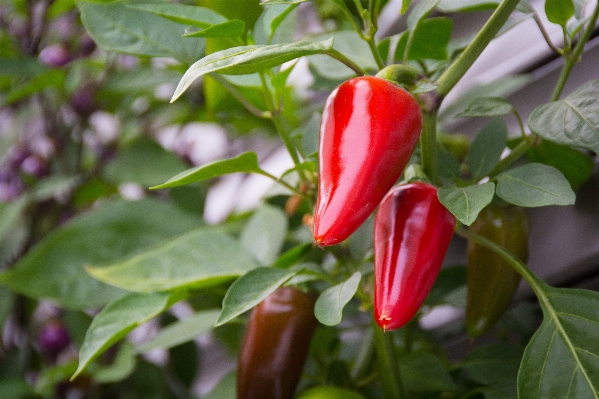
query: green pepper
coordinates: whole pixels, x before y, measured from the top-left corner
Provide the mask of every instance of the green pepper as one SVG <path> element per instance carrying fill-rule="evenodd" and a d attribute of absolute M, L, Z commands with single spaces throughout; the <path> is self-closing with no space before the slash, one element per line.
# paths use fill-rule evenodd
<path fill-rule="evenodd" d="M 468 245 L 468 261 L 466 323 L 467 333 L 472 337 L 477 337 L 491 329 L 507 310 L 519 285 L 521 277 L 500 255 L 469 240 Z M 471 231 L 492 241 L 508 250 L 526 264 L 528 256 L 529 221 L 526 212 L 523 208 L 513 206 L 505 207 L 490 205 L 481 212 L 476 220 L 470 227 Z"/>
<path fill-rule="evenodd" d="M 302 392 L 298 397 L 298 399 L 365 399 L 362 395 L 354 391 L 334 386 L 318 386 L 320 387 L 315 387 Z"/>

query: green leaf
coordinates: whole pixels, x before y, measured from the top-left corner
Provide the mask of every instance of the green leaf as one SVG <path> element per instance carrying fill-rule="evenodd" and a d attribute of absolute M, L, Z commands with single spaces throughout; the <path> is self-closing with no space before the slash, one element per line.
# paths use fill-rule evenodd
<path fill-rule="evenodd" d="M 215 161 L 207 164 L 198 166 L 181 172 L 164 183 L 150 188 L 155 189 L 170 188 L 193 183 L 232 173 L 255 173 L 264 175 L 266 173 L 258 166 L 258 159 L 256 153 L 252 152 L 245 152 L 236 157 L 228 159 Z"/>
<path fill-rule="evenodd" d="M 2 105 L 8 105 L 39 92 L 49 87 L 59 87 L 63 85 L 66 72 L 60 68 L 55 70 L 50 70 L 44 73 L 35 76 L 27 80 L 22 84 L 17 86 L 7 93 L 2 100 Z"/>
<path fill-rule="evenodd" d="M 364 261 L 368 254 L 370 254 L 373 247 L 374 231 L 374 217 L 370 217 L 349 237 L 349 251 L 351 256 L 355 261 L 360 262 Z"/>
<path fill-rule="evenodd" d="M 235 369 L 221 379 L 211 392 L 202 399 L 214 399 L 235 398 L 237 393 L 236 389 L 237 379 Z"/>
<path fill-rule="evenodd" d="M 585 84 L 564 99 L 537 107 L 531 115 L 528 123 L 532 132 L 548 140 L 564 145 L 589 149 L 599 155 L 599 103 L 597 99 L 599 95 L 599 80 L 593 80 Z"/>
<path fill-rule="evenodd" d="M 115 94 L 123 94 L 128 95 L 140 93 L 154 93 L 157 86 L 165 83 L 172 84 L 176 84 L 180 77 L 180 73 L 172 70 L 162 69 L 154 69 L 138 67 L 134 70 L 128 71 L 113 71 L 106 77 L 106 81 L 101 85 L 101 91 L 106 92 L 110 95 Z"/>
<path fill-rule="evenodd" d="M 245 22 L 238 20 L 231 20 L 223 23 L 210 26 L 211 27 L 203 28 L 191 27 L 186 29 L 183 37 L 188 38 L 192 37 L 211 38 L 236 38 L 241 36 L 245 29 Z"/>
<path fill-rule="evenodd" d="M 10 232 L 14 225 L 18 223 L 30 201 L 26 196 L 21 196 L 21 197 L 11 202 L 0 202 L 0 240 L 7 234 Z"/>
<path fill-rule="evenodd" d="M 440 0 L 422 0 L 417 2 L 415 7 L 411 11 L 407 21 L 408 29 L 413 31 L 422 20 L 426 18 L 431 11 L 436 7 Z"/>
<path fill-rule="evenodd" d="M 4 325 L 4 322 L 12 310 L 13 304 L 13 298 L 14 300 L 13 293 L 5 287 L 0 286 L 0 325 Z"/>
<path fill-rule="evenodd" d="M 111 364 L 98 367 L 89 366 L 89 368 L 95 382 L 102 384 L 112 383 L 121 381 L 130 376 L 134 371 L 136 367 L 136 357 L 133 349 L 133 345 L 126 341 L 124 341 L 118 346 L 118 350 Z"/>
<path fill-rule="evenodd" d="M 57 174 L 46 178 L 35 184 L 31 192 L 31 198 L 36 201 L 46 201 L 52 199 L 56 199 L 72 191 L 80 182 L 80 178 L 76 176 L 69 176 Z"/>
<path fill-rule="evenodd" d="M 159 57 L 171 57 L 189 64 L 199 58 L 204 50 L 204 43 L 195 39 L 181 39 L 185 26 L 139 9 L 134 9 L 123 3 L 119 2 L 102 3 L 98 2 L 78 1 L 77 4 L 81 14 L 81 19 L 87 31 L 97 44 L 107 50 L 137 55 Z"/>
<path fill-rule="evenodd" d="M 306 254 L 312 249 L 312 242 L 306 242 L 298 245 L 288 250 L 279 256 L 273 264 L 272 262 L 272 266 L 275 267 L 286 269 L 292 266 L 302 258 Z"/>
<path fill-rule="evenodd" d="M 444 13 L 453 13 L 475 11 L 488 10 L 496 8 L 501 1 L 499 0 L 441 0 L 439 3 L 437 8 Z"/>
<path fill-rule="evenodd" d="M 463 187 L 443 187 L 438 190 L 438 196 L 440 201 L 459 221 L 468 226 L 472 224 L 476 219 L 481 210 L 492 201 L 495 191 L 495 184 L 491 182 Z"/>
<path fill-rule="evenodd" d="M 297 18 L 295 10 L 299 4 L 279 4 L 268 8 L 262 13 L 256 24 L 253 32 L 255 43 L 262 45 L 280 43 L 287 43 L 293 41 L 293 36 L 296 29 L 296 22 Z"/>
<path fill-rule="evenodd" d="M 594 165 L 593 158 L 589 155 L 575 149 L 543 140 L 539 145 L 535 146 L 528 150 L 526 155 L 531 162 L 537 162 L 552 166 L 562 172 L 570 184 L 573 190 L 575 191 L 592 176 Z"/>
<path fill-rule="evenodd" d="M 365 70 L 378 70 L 377 64 L 367 43 L 359 37 L 358 33 L 352 30 L 350 31 L 337 31 L 334 35 L 328 34 L 321 35 L 314 39 L 317 40 L 334 39 L 334 43 L 333 48 L 338 51 L 349 56 L 355 62 Z M 308 57 L 310 64 L 315 70 L 317 75 L 336 82 L 330 90 L 337 86 L 338 81 L 343 81 L 355 76 L 355 71 L 329 56 L 321 55 L 314 55 Z"/>
<path fill-rule="evenodd" d="M 170 324 L 160 330 L 160 332 L 153 338 L 135 348 L 135 353 L 143 353 L 159 348 L 164 349 L 168 349 L 193 340 L 202 334 L 212 329 L 219 315 L 219 310 L 209 310 L 207 311 L 199 312 Z"/>
<path fill-rule="evenodd" d="M 95 278 L 105 283 L 134 292 L 148 292 L 174 290 L 181 288 L 192 289 L 209 288 L 232 280 L 257 266 L 252 257 L 234 239 L 212 227 L 204 227 L 189 232 L 172 239 L 161 242 L 143 253 L 117 262 L 105 267 L 86 267 L 87 271 Z"/>
<path fill-rule="evenodd" d="M 447 180 L 447 184 L 454 184 L 453 182 L 461 178 L 460 163 L 454 154 L 447 150 L 443 144 L 439 143 L 438 148 L 438 154 L 439 172 L 441 177 Z"/>
<path fill-rule="evenodd" d="M 514 109 L 512 105 L 507 99 L 500 97 L 483 97 L 477 99 L 471 103 L 465 111 L 457 115 L 457 117 L 478 117 L 499 116 L 511 113 Z"/>
<path fill-rule="evenodd" d="M 501 155 L 507 144 L 507 127 L 504 120 L 498 117 L 495 118 L 479 132 L 472 144 L 469 151 L 467 161 L 473 180 L 477 181 L 484 176 L 491 172 L 498 163 L 500 159 Z"/>
<path fill-rule="evenodd" d="M 413 31 L 411 41 L 410 39 L 407 60 L 420 60 L 425 59 L 444 60 L 448 60 L 448 54 L 447 47 L 451 38 L 453 24 L 451 19 L 447 17 L 438 17 L 422 20 Z"/>
<path fill-rule="evenodd" d="M 521 88 L 532 80 L 529 75 L 511 75 L 506 77 L 497 79 L 489 83 L 474 86 L 465 90 L 454 102 L 446 107 L 443 107 L 439 114 L 439 118 L 440 122 L 446 121 L 449 117 L 461 112 L 477 98 L 493 96 L 495 97 L 504 96 Z"/>
<path fill-rule="evenodd" d="M 162 17 L 180 24 L 191 25 L 201 28 L 209 28 L 212 26 L 228 22 L 228 19 L 220 14 L 208 8 L 203 7 L 178 4 L 155 4 L 131 4 L 126 7 L 143 11 Z M 243 34 L 243 24 L 242 29 L 237 36 Z"/>
<path fill-rule="evenodd" d="M 516 386 L 516 380 L 523 353 L 523 348 L 510 345 L 490 345 L 477 348 L 468 354 L 460 364 L 460 368 L 464 370 L 474 382 L 486 385 L 495 384 L 506 380 L 513 381 L 514 387 Z"/>
<path fill-rule="evenodd" d="M 270 265 L 276 260 L 283 246 L 287 234 L 288 224 L 288 219 L 283 211 L 276 207 L 264 204 L 254 213 L 242 231 L 240 237 L 240 244 L 259 261 L 262 265 Z"/>
<path fill-rule="evenodd" d="M 583 19 L 583 13 L 587 4 L 587 0 L 573 0 L 574 5 L 575 9 L 575 16 L 577 20 Z"/>
<path fill-rule="evenodd" d="M 0 57 L 0 77 L 35 77 L 44 74 L 52 70 L 50 68 L 40 64 L 36 58 Z"/>
<path fill-rule="evenodd" d="M 574 16 L 575 10 L 574 4 L 572 0 L 545 0 L 545 12 L 548 20 L 551 22 L 565 27 L 569 19 Z"/>
<path fill-rule="evenodd" d="M 208 8 L 176 4 L 143 4 L 129 7 L 146 11 L 159 16 L 181 24 L 192 25 L 192 27 L 186 29 L 183 37 L 225 37 L 238 38 L 244 33 L 245 27 L 245 23 L 239 19 L 229 20 L 220 14 Z"/>
<path fill-rule="evenodd" d="M 258 304 L 291 278 L 298 273 L 299 269 L 292 270 L 269 267 L 261 267 L 250 271 L 235 281 L 230 287 L 225 296 L 222 309 L 215 326 L 222 325 L 252 308 Z"/>
<path fill-rule="evenodd" d="M 308 122 L 295 129 L 291 134 L 291 138 L 295 140 L 298 148 L 305 159 L 306 158 L 315 155 L 318 151 L 319 137 L 319 133 L 322 116 L 319 112 L 314 112 Z"/>
<path fill-rule="evenodd" d="M 517 391 L 517 387 L 515 382 L 509 381 L 503 381 L 503 382 L 482 387 L 480 387 L 474 390 L 476 393 L 484 395 L 484 399 L 518 399 Z"/>
<path fill-rule="evenodd" d="M 141 137 L 129 143 L 117 153 L 116 157 L 109 162 L 104 169 L 104 174 L 107 180 L 117 184 L 131 182 L 140 184 L 145 187 L 157 184 L 165 180 L 185 167 L 185 163 L 172 153 L 168 152 L 164 148 L 154 141 L 145 137 Z"/>
<path fill-rule="evenodd" d="M 402 0 L 402 4 L 400 12 L 402 15 L 405 14 L 408 10 L 412 1 L 413 0 Z"/>
<path fill-rule="evenodd" d="M 34 394 L 33 390 L 29 384 L 22 378 L 16 377 L 4 377 L 0 382 L 0 391 L 3 395 L 3 399 L 21 399 L 25 398 L 30 397 Z"/>
<path fill-rule="evenodd" d="M 361 273 L 357 271 L 349 278 L 344 282 L 328 288 L 322 292 L 316 302 L 314 312 L 317 319 L 323 324 L 329 326 L 333 326 L 341 323 L 343 307 L 352 299 L 358 289 L 361 278 Z"/>
<path fill-rule="evenodd" d="M 136 327 L 148 321 L 166 310 L 173 304 L 184 297 L 179 293 L 153 293 L 151 294 L 130 294 L 122 298 L 113 301 L 106 305 L 103 309 L 92 321 L 80 350 L 78 367 L 71 379 L 73 379 L 83 371 L 90 363 L 94 359 L 124 337 Z"/>
<path fill-rule="evenodd" d="M 37 394 L 43 397 L 52 397 L 58 384 L 67 380 L 75 371 L 77 367 L 77 361 L 69 361 L 69 362 L 48 367 L 41 370 L 35 381 L 34 389 Z"/>
<path fill-rule="evenodd" d="M 413 352 L 401 357 L 399 364 L 400 373 L 404 387 L 407 391 L 414 392 L 433 392 L 454 391 L 458 389 L 441 359 L 432 354 L 424 352 Z"/>
<path fill-rule="evenodd" d="M 303 3 L 309 1 L 307 0 L 262 0 L 259 5 L 266 6 L 278 4 L 298 4 Z"/>
<path fill-rule="evenodd" d="M 543 285 L 546 296 L 540 300 L 544 315 L 544 321 L 526 347 L 518 377 L 518 392 L 520 398 L 599 398 L 599 337 L 596 333 L 599 322 L 599 293 L 587 290 L 571 289 L 558 289 Z"/>
<path fill-rule="evenodd" d="M 128 255 L 141 252 L 147 248 L 175 235 L 181 234 L 201 225 L 201 219 L 174 207 L 152 199 L 135 202 L 119 200 L 107 201 L 96 208 L 73 219 L 67 224 L 50 233 L 14 265 L 12 269 L 0 274 L 0 283 L 17 292 L 36 299 L 46 298 L 54 300 L 64 307 L 72 309 L 86 309 L 101 306 L 112 300 L 125 294 L 125 292 L 103 284 L 88 275 L 84 268 L 84 264 L 106 264 Z"/>
<path fill-rule="evenodd" d="M 502 173 L 497 176 L 496 191 L 497 195 L 506 201 L 513 204 L 525 207 L 536 207 L 548 205 L 570 205 L 575 203 L 575 195 L 563 174 L 553 167 L 536 163 L 531 163 Z"/>
<path fill-rule="evenodd" d="M 175 101 L 195 80 L 208 73 L 215 72 L 226 74 L 247 74 L 264 70 L 284 63 L 303 56 L 326 53 L 333 47 L 333 39 L 321 42 L 301 41 L 287 44 L 242 46 L 227 49 L 209 55 L 194 63 L 186 72 L 179 83 L 170 102 Z"/>
<path fill-rule="evenodd" d="M 451 293 L 458 289 L 466 286 L 467 280 L 467 268 L 464 266 L 452 266 L 448 267 L 443 267 L 440 272 L 430 292 L 425 301 L 425 304 L 432 307 L 433 306 L 446 303 L 445 298 Z"/>

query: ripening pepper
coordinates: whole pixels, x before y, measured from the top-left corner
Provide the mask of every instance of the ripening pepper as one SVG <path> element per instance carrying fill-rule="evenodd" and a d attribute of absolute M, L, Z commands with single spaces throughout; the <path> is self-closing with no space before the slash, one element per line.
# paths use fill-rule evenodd
<path fill-rule="evenodd" d="M 472 337 L 477 337 L 491 329 L 506 311 L 519 285 L 521 277 L 501 256 L 490 250 L 469 240 L 468 248 L 467 291 L 466 324 L 467 333 Z M 470 227 L 471 231 L 492 241 L 508 250 L 526 264 L 528 256 L 528 236 L 529 224 L 526 212 L 523 208 L 513 206 L 501 207 L 491 205 L 483 209 L 476 220 Z"/>
<path fill-rule="evenodd" d="M 375 276 L 374 299 L 374 317 L 379 326 L 385 330 L 393 330 L 404 326 L 417 312 L 434 284 L 453 235 L 455 226 L 455 218 L 438 200 L 436 187 L 426 183 L 416 182 L 395 187 L 384 198 L 375 217 L 374 238 L 374 266 Z"/>
<path fill-rule="evenodd" d="M 320 144 L 319 153 L 320 173 L 313 231 L 315 242 L 321 246 L 333 245 L 346 239 L 368 218 L 403 172 L 417 143 L 422 127 L 422 115 L 416 99 L 402 88 L 382 78 L 367 76 L 350 79 L 343 83 L 332 92 L 325 105 L 320 131 Z"/>
<path fill-rule="evenodd" d="M 315 297 L 293 287 L 281 287 L 254 308 L 249 319 L 238 360 L 237 379 L 237 399 L 291 399 L 298 383 L 305 363 L 313 334 L 318 323 L 314 315 Z"/>

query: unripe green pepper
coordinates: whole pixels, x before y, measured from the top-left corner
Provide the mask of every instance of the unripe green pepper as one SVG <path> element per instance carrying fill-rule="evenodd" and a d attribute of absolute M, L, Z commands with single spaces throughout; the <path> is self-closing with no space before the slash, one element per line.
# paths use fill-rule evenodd
<path fill-rule="evenodd" d="M 519 285 L 521 277 L 500 255 L 469 240 L 468 245 L 468 261 L 466 323 L 467 333 L 472 337 L 477 337 L 488 331 L 498 321 L 508 308 Z M 522 262 L 526 263 L 528 258 L 529 223 L 526 212 L 523 208 L 513 206 L 501 207 L 491 205 L 482 210 L 477 219 L 470 227 L 471 231 L 490 240 L 503 247 L 519 258 Z"/>
<path fill-rule="evenodd" d="M 298 397 L 298 399 L 364 399 L 364 396 L 354 391 L 334 386 L 318 386 L 320 387 L 315 387 L 302 392 Z"/>

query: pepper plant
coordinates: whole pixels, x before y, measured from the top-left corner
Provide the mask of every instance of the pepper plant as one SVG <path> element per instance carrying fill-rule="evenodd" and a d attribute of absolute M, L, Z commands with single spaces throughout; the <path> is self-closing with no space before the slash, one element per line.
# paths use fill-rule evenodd
<path fill-rule="evenodd" d="M 0 321 L 4 326 L 0 354 L 0 391 L 5 397 L 160 398 L 294 398 L 599 398 L 598 292 L 550 286 L 527 268 L 527 207 L 574 206 L 577 190 L 591 178 L 599 149 L 599 80 L 591 80 L 564 96 L 564 88 L 597 26 L 599 4 L 582 0 L 544 0 L 542 10 L 520 0 L 403 0 L 399 10 L 386 0 L 210 0 L 153 2 L 136 0 L 0 0 L 0 153 L 2 157 L 0 176 Z M 551 50 L 564 61 L 550 98 L 541 98 L 527 121 L 500 89 L 449 105 L 448 96 L 491 42 L 522 20 L 534 20 Z M 272 182 L 257 204 L 207 224 L 202 217 L 209 197 L 228 176 L 259 176 Z M 211 371 L 198 365 L 198 336 L 208 333 L 236 365 L 215 384 L 195 384 Z M 180 137 L 199 122 L 202 130 L 217 126 L 231 145 L 215 158 L 197 156 Z M 452 15 L 484 12 L 490 17 L 471 38 L 452 38 Z M 489 123 L 469 139 L 450 130 L 451 118 L 489 118 Z M 290 167 L 275 173 L 265 165 L 266 148 L 273 143 L 285 149 Z M 386 38 L 378 29 L 381 12 L 405 16 L 405 30 Z M 440 327 L 429 328 L 425 320 L 449 306 L 467 313 Z M 508 308 L 521 276 L 536 298 Z M 465 239 L 464 262 L 440 264 L 448 246 L 457 252 Z M 539 15 L 563 31 L 563 44 L 552 43 Z M 450 342 L 469 333 L 475 338 L 456 353 Z M 296 76 L 310 76 L 309 87 L 297 87 Z M 517 131 L 508 131 L 505 117 L 517 119 Z M 493 222 L 495 214 L 505 215 L 506 222 Z"/>

